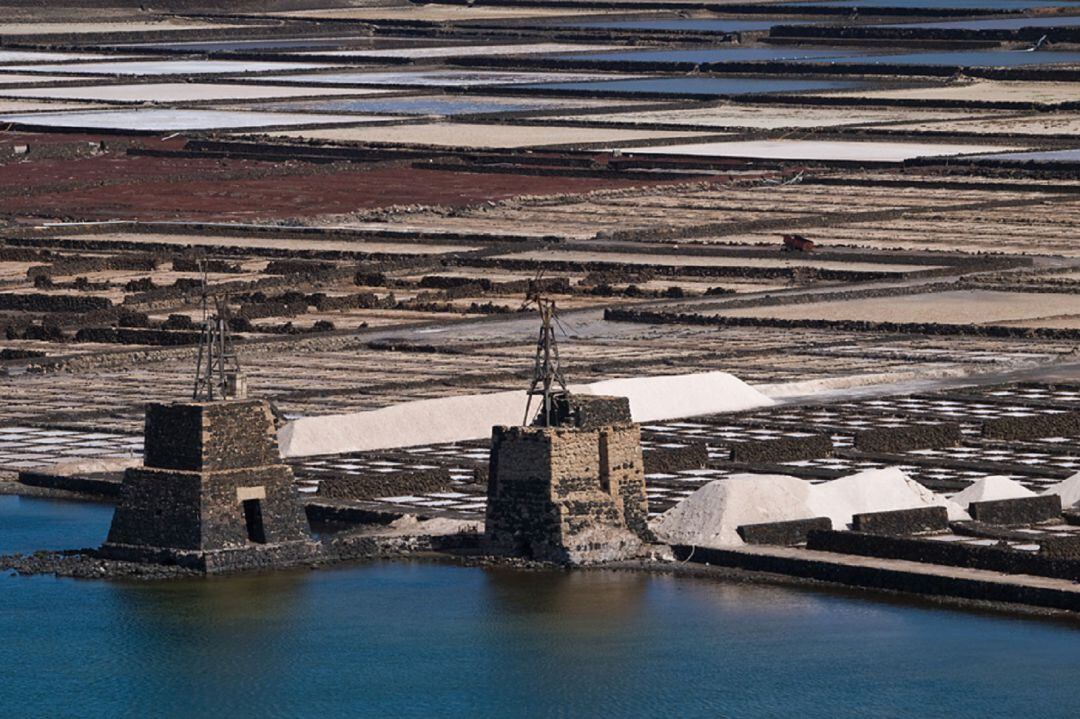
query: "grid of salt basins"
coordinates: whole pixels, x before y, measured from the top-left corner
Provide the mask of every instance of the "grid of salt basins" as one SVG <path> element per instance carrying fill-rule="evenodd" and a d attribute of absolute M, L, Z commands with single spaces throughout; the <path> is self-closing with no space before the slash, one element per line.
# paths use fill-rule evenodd
<path fill-rule="evenodd" d="M 950 495 L 989 475 L 1006 476 L 1037 492 L 1080 471 L 1080 386 L 1016 385 L 813 406 L 788 406 L 731 415 L 720 415 L 642 425 L 642 445 L 646 455 L 646 478 L 651 514 L 658 515 L 708 482 L 746 472 L 785 473 L 816 483 L 864 470 L 896 466 L 932 490 Z M 398 511 L 451 512 L 482 515 L 485 503 L 488 448 L 482 441 L 292 460 L 300 491 L 316 500 L 320 481 L 327 477 L 410 473 L 444 467 L 450 474 L 450 487 L 444 491 L 412 494 L 401 493 L 364 501 L 364 505 Z M 854 448 L 857 433 L 872 428 L 930 427 L 958 422 L 960 444 L 940 447 L 918 447 L 892 453 L 867 452 Z M 1043 417 L 1049 431 L 1020 438 L 983 437 L 984 425 L 990 419 Z M 696 466 L 651 470 L 650 454 L 681 450 L 703 443 L 707 459 Z M 783 453 L 813 452 L 826 447 L 819 455 L 784 460 Z M 771 446 L 780 447 L 779 459 L 768 461 Z M 739 462 L 745 448 L 750 456 L 765 458 Z"/>

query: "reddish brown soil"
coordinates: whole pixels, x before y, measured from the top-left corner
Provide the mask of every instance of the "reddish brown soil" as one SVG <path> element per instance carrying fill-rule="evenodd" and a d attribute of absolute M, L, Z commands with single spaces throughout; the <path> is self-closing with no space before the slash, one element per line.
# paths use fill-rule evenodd
<path fill-rule="evenodd" d="M 120 153 L 109 153 L 101 156 L 72 159 L 32 159 L 0 165 L 0 192 L 9 195 L 14 188 L 17 194 L 32 195 L 55 190 L 57 184 L 74 185 L 85 187 L 103 184 L 125 184 L 172 179 L 180 175 L 205 175 L 209 177 L 222 171 L 224 163 L 212 159 L 184 160 L 180 163 L 170 158 L 130 157 Z M 249 168 L 238 162 L 232 169 L 235 173 Z"/>
<path fill-rule="evenodd" d="M 396 166 L 366 167 L 358 165 L 316 166 L 304 163 L 282 163 L 230 160 L 140 157 L 113 154 L 91 158 L 29 162 L 0 166 L 0 206 L 5 214 L 19 218 L 176 220 L 223 221 L 290 218 L 349 212 L 403 204 L 433 204 L 455 206 L 530 194 L 570 193 L 653 184 L 639 180 L 451 172 Z"/>

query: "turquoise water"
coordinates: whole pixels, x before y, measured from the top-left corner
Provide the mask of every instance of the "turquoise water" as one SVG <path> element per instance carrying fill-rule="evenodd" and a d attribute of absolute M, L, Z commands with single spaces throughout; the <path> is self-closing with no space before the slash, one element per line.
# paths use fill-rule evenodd
<path fill-rule="evenodd" d="M 696 579 L 613 572 L 520 572 L 405 562 L 243 577 L 133 584 L 0 576 L 4 602 L 0 617 L 0 715 L 15 717 L 688 717 L 923 718 L 1072 717 L 1080 697 L 1075 667 L 1080 659 L 1080 632 L 1072 625 L 988 616 L 862 599 L 849 595 Z M 4 551 L 43 536 L 54 526 L 54 540 L 75 530 L 81 518 L 83 536 L 104 535 L 108 508 L 0 499 L 0 545 Z"/>

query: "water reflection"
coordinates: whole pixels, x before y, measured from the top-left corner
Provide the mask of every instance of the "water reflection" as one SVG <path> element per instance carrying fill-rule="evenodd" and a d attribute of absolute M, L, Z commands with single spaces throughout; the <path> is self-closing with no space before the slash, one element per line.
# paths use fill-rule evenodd
<path fill-rule="evenodd" d="M 610 627 L 630 619 L 640 613 L 643 598 L 649 584 L 649 577 L 643 574 L 608 571 L 573 572 L 569 571 L 532 571 L 526 572 L 504 569 L 487 569 L 484 574 L 486 581 L 482 588 L 494 611 L 533 622 L 555 621 L 560 627 Z"/>

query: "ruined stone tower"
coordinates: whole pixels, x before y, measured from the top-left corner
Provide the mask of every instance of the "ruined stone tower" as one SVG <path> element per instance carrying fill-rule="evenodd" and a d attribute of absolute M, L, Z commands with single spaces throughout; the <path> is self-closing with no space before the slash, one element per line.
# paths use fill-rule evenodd
<path fill-rule="evenodd" d="M 570 395 L 558 399 L 558 422 L 553 426 L 493 427 L 485 534 L 487 551 L 569 564 L 585 564 L 623 559 L 637 555 L 651 536 L 647 524 L 647 503 L 639 427 L 631 421 L 627 398 Z"/>
<path fill-rule="evenodd" d="M 291 469 L 280 460 L 270 406 L 261 399 L 148 405 L 146 414 L 144 467 L 127 469 L 121 495 L 102 554 L 117 559 L 180 565 L 208 572 L 226 571 L 285 565 L 312 558 L 319 547 L 311 539 L 305 513 L 293 486 Z"/>

